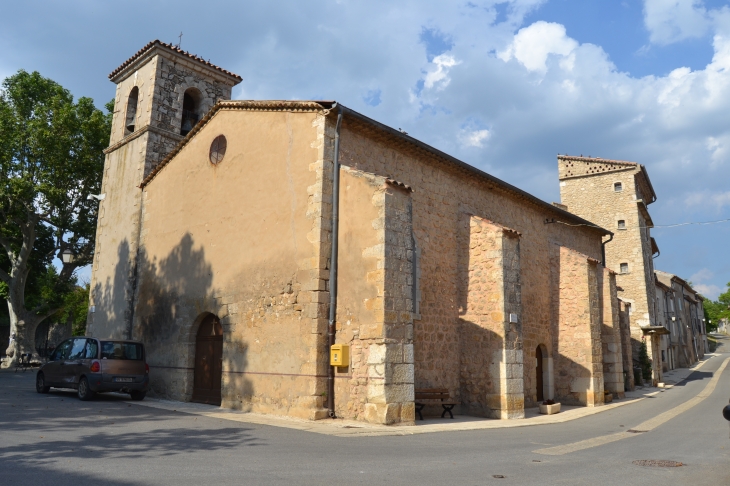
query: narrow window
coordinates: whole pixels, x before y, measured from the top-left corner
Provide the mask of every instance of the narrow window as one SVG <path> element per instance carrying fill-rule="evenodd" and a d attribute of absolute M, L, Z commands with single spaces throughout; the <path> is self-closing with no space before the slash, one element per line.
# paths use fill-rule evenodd
<path fill-rule="evenodd" d="M 626 227 L 625 220 L 618 220 L 618 221 L 617 225 L 618 229 L 626 229 Z"/>
<path fill-rule="evenodd" d="M 184 136 L 188 134 L 200 119 L 199 112 L 202 96 L 196 88 L 190 88 L 184 92 L 181 128 L 180 134 Z"/>
<path fill-rule="evenodd" d="M 629 268 L 628 263 L 621 263 L 620 266 L 620 273 L 625 274 L 629 272 Z"/>
<path fill-rule="evenodd" d="M 617 182 L 615 183 L 614 184 L 614 191 L 617 192 L 621 192 L 623 188 L 622 189 L 622 184 L 621 182 Z"/>
<path fill-rule="evenodd" d="M 135 131 L 136 119 L 136 114 L 138 102 L 139 92 L 138 87 L 135 86 L 131 91 L 129 95 L 127 104 L 125 122 L 125 136 L 130 134 Z"/>
<path fill-rule="evenodd" d="M 632 307 L 630 303 L 627 303 L 626 306 L 627 313 L 630 315 L 632 314 Z"/>

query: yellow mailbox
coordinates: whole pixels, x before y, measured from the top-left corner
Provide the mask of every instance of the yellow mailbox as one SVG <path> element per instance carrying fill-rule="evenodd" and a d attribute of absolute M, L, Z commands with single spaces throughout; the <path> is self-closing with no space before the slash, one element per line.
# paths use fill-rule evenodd
<path fill-rule="evenodd" d="M 331 346 L 330 361 L 330 366 L 341 367 L 349 367 L 349 345 L 345 344 L 336 344 Z"/>

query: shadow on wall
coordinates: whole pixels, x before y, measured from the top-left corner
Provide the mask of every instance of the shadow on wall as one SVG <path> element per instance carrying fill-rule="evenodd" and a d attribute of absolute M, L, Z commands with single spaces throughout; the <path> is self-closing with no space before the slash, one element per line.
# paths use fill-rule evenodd
<path fill-rule="evenodd" d="M 130 256 L 130 244 L 125 238 L 119 245 L 117 251 L 117 258 L 112 278 L 108 276 L 104 282 L 96 282 L 91 292 L 95 309 L 91 323 L 87 328 L 94 337 L 124 339 L 130 335 L 131 327 L 131 309 L 132 298 L 130 280 L 131 273 Z"/>
<path fill-rule="evenodd" d="M 197 335 L 201 322 L 210 314 L 219 318 L 223 332 L 222 379 L 222 398 L 226 406 L 237 408 L 253 394 L 252 385 L 242 376 L 247 364 L 246 353 L 247 346 L 236 331 L 236 314 L 229 313 L 228 289 L 213 289 L 213 267 L 206 257 L 206 248 L 196 246 L 193 236 L 187 232 L 164 258 L 150 258 L 142 246 L 139 253 L 136 286 L 131 286 L 136 292 L 134 309 L 130 306 L 129 316 L 132 321 L 132 338 L 144 342 L 147 352 L 147 360 L 151 368 L 150 394 L 177 400 L 190 401 L 193 391 Z M 113 285 L 95 289 L 102 299 L 96 308 L 113 315 L 120 305 L 118 283 L 124 281 L 124 258 L 129 252 L 127 243 L 123 242 L 118 249 L 119 261 Z"/>
<path fill-rule="evenodd" d="M 501 400 L 505 390 L 501 390 L 500 368 L 502 364 L 502 351 L 504 347 L 504 340 L 500 335 L 486 328 L 481 324 L 460 319 L 460 339 L 461 347 L 460 366 L 460 397 L 462 413 L 473 416 L 500 418 L 493 415 L 493 411 L 501 409 Z"/>

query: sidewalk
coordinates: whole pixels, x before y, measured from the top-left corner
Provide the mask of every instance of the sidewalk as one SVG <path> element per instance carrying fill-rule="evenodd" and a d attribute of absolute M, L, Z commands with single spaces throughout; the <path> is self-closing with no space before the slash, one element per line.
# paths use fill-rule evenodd
<path fill-rule="evenodd" d="M 457 415 L 454 419 L 445 419 L 428 417 L 423 421 L 417 420 L 415 426 L 390 426 L 370 424 L 358 421 L 338 419 L 314 421 L 230 410 L 217 407 L 185 402 L 179 402 L 147 398 L 142 402 L 129 402 L 136 405 L 232 421 L 287 428 L 340 437 L 397 436 L 450 431 L 459 431 L 522 427 L 566 422 L 634 403 L 666 391 L 681 382 L 717 354 L 707 354 L 704 360 L 687 369 L 677 369 L 664 374 L 665 387 L 639 387 L 634 391 L 625 393 L 627 397 L 598 407 L 563 406 L 561 412 L 555 415 L 540 415 L 537 407 L 525 409 L 525 419 L 509 420 L 501 420 Z"/>

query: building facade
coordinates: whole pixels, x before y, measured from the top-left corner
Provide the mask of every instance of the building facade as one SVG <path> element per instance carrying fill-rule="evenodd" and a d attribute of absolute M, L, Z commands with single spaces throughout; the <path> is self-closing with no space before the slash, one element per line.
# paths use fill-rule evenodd
<path fill-rule="evenodd" d="M 659 253 L 658 245 L 650 233 L 653 223 L 647 207 L 657 199 L 646 169 L 643 165 L 631 162 L 579 156 L 558 155 L 561 202 L 569 211 L 611 231 L 613 236 L 604 240 L 606 265 L 617 272 L 616 281 L 621 290 L 618 295 L 626 307 L 630 322 L 634 360 L 638 357 L 640 344 L 647 335 L 662 331 L 657 328 L 656 303 L 656 287 L 654 273 L 653 257 Z M 656 344 L 647 343 L 648 353 L 654 365 L 654 382 L 661 378 L 661 356 L 656 356 L 660 339 L 657 334 Z"/>
<path fill-rule="evenodd" d="M 539 199 L 406 135 L 332 101 L 225 101 L 239 77 L 157 41 L 136 54 L 111 76 L 118 86 L 113 134 L 106 162 L 92 286 L 88 331 L 95 336 L 139 339 L 146 343 L 153 392 L 161 397 L 208 402 L 237 409 L 315 419 L 336 416 L 378 423 L 414 423 L 416 390 L 428 388 L 446 389 L 463 414 L 505 419 L 524 417 L 524 409 L 546 399 L 587 406 L 603 405 L 606 393 L 624 396 L 627 331 L 624 335 L 615 273 L 602 265 L 602 243 L 611 233 L 589 221 Z M 350 350 L 343 367 L 330 367 L 328 333 L 334 330 L 336 343 Z M 179 133 L 176 146 L 152 145 L 148 139 L 163 121 L 163 135 Z M 184 96 L 194 86 L 197 111 L 191 115 Z M 130 112 L 146 114 L 126 133 Z M 332 330 L 328 321 L 332 302 L 336 305 Z M 164 110 L 155 103 L 156 95 L 167 101 Z M 195 75 L 170 76 L 184 68 Z"/>
<path fill-rule="evenodd" d="M 662 346 L 667 369 L 688 367 L 702 359 L 708 350 L 707 339 L 702 300 L 702 296 L 692 289 L 688 282 L 675 275 L 656 270 L 657 295 L 662 301 L 658 307 L 664 309 L 666 317 L 661 323 L 671 332 Z"/>

